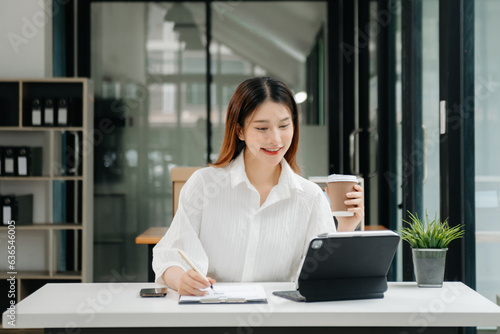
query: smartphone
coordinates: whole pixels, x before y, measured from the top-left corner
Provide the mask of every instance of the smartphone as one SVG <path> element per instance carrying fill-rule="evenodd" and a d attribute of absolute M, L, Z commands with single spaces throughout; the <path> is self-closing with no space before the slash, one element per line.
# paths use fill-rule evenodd
<path fill-rule="evenodd" d="M 143 297 L 163 297 L 167 295 L 167 288 L 144 288 L 140 290 L 140 296 Z"/>

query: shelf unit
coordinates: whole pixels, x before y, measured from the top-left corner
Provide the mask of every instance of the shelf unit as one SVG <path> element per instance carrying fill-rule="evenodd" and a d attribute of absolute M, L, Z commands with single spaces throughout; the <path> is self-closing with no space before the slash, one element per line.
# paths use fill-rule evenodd
<path fill-rule="evenodd" d="M 0 147 L 42 147 L 41 175 L 33 176 L 4 176 L 0 174 L 0 195 L 33 195 L 33 221 L 15 226 L 16 263 L 17 302 L 45 284 L 51 282 L 91 282 L 93 275 L 93 142 L 94 131 L 92 82 L 85 78 L 52 78 L 48 79 L 0 79 Z M 32 126 L 31 121 L 32 104 L 33 99 L 50 99 L 57 101 L 64 98 L 72 103 L 67 105 L 68 119 L 70 123 L 64 126 Z M 65 140 L 71 135 L 79 150 L 76 149 L 73 174 L 69 176 L 66 159 L 69 145 Z M 0 223 L 0 253 L 7 254 L 8 227 Z M 6 256 L 0 260 L 0 276 L 3 292 L 9 270 Z M 64 192 L 55 194 L 56 181 L 63 185 Z M 54 219 L 56 215 L 67 219 Z M 5 292 L 0 299 L 8 297 Z"/>

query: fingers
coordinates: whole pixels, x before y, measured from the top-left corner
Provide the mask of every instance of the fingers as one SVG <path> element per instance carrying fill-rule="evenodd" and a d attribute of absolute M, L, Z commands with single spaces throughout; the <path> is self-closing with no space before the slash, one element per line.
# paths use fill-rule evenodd
<path fill-rule="evenodd" d="M 203 290 L 210 286 L 210 283 L 205 280 L 205 278 L 193 270 L 188 270 L 181 276 L 178 293 L 182 295 L 194 295 L 201 296 L 207 294 L 208 292 Z"/>
<path fill-rule="evenodd" d="M 362 218 L 364 215 L 363 192 L 363 188 L 359 185 L 357 183 L 354 187 L 354 191 L 347 193 L 346 196 L 349 199 L 343 202 L 348 206 L 351 206 L 348 209 L 349 212 L 353 212 L 357 217 Z"/>
<path fill-rule="evenodd" d="M 359 192 L 363 192 L 363 188 L 358 184 L 355 184 L 354 187 L 355 190 Z"/>
<path fill-rule="evenodd" d="M 358 218 L 362 218 L 364 215 L 364 207 L 355 207 L 353 208 L 348 208 L 348 209 L 349 212 L 353 212 Z"/>

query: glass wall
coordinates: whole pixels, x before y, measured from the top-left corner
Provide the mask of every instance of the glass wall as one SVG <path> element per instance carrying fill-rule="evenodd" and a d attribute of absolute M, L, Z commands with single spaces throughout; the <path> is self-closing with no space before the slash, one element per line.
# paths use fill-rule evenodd
<path fill-rule="evenodd" d="M 500 267 L 498 263 L 498 254 L 500 254 L 500 190 L 500 149 L 497 143 L 500 141 L 500 114 L 498 106 L 500 105 L 500 63 L 498 59 L 500 52 L 500 46 L 497 42 L 497 34 L 500 24 L 498 17 L 500 10 L 500 2 L 493 0 L 475 1 L 475 150 L 476 224 L 476 251 L 477 291 L 496 303 L 495 295 L 500 294 Z"/>
<path fill-rule="evenodd" d="M 302 169 L 303 176 L 326 175 L 328 171 L 327 138 L 324 99 L 325 46 L 326 2 L 246 2 L 212 2 L 212 35 L 211 52 L 213 81 L 212 94 L 212 144 L 214 155 L 212 160 L 216 159 L 221 145 L 225 126 L 225 117 L 228 103 L 237 85 L 245 79 L 254 76 L 270 76 L 282 81 L 299 97 L 300 142 L 298 156 L 298 162 Z"/>
<path fill-rule="evenodd" d="M 151 226 L 169 226 L 172 218 L 172 195 L 170 171 L 173 166 L 205 166 L 208 159 L 216 161 L 222 139 L 227 105 L 237 85 L 251 76 L 269 75 L 283 81 L 296 93 L 302 93 L 300 143 L 298 161 L 304 176 L 326 175 L 328 170 L 326 115 L 324 102 L 325 78 L 326 2 L 212 2 L 212 36 L 210 48 L 212 82 L 211 101 L 212 147 L 211 156 L 207 157 L 207 101 L 206 2 L 103 2 L 91 3 L 91 75 L 95 88 L 95 108 L 96 128 L 102 122 L 112 122 L 113 126 L 95 145 L 95 193 L 94 216 L 95 236 L 94 281 L 108 281 L 116 278 L 117 272 L 129 280 L 147 281 L 147 247 L 135 245 L 135 237 Z"/>

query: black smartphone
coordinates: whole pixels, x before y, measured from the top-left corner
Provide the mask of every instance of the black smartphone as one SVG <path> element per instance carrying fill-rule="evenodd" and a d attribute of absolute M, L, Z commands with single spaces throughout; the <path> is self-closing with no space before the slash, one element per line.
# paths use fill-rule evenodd
<path fill-rule="evenodd" d="M 167 288 L 144 288 L 140 290 L 140 296 L 143 297 L 162 297 L 166 296 L 167 292 Z"/>

